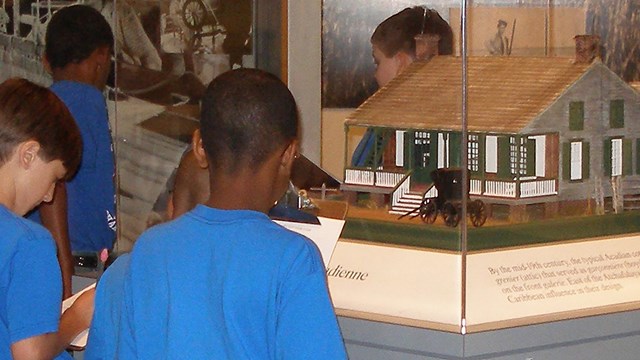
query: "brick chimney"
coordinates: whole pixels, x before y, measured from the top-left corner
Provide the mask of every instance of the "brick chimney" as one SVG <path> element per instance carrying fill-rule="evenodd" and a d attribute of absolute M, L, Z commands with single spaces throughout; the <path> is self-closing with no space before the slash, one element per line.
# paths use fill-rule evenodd
<path fill-rule="evenodd" d="M 600 58 L 600 37 L 596 35 L 577 35 L 574 37 L 576 49 L 575 47 L 575 63 L 591 63 L 596 58 Z"/>
<path fill-rule="evenodd" d="M 416 60 L 428 60 L 433 57 L 438 55 L 438 47 L 440 36 L 436 34 L 419 34 L 414 37 L 416 44 Z"/>

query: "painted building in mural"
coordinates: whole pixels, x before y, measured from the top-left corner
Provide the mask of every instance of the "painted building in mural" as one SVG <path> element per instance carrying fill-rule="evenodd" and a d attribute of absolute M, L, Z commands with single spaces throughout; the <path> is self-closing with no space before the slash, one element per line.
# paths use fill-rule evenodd
<path fill-rule="evenodd" d="M 637 92 L 598 60 L 588 56 L 585 60 L 555 57 L 468 57 L 467 165 L 470 172 L 469 195 L 489 203 L 494 213 L 505 212 L 511 220 L 518 221 L 536 216 L 544 217 L 602 211 L 606 208 L 621 210 L 625 193 L 628 198 L 639 193 L 640 165 L 640 100 Z M 429 61 L 417 61 L 385 87 L 381 89 L 356 110 L 345 122 L 346 131 L 361 126 L 375 132 L 375 144 L 369 147 L 363 164 L 345 167 L 344 191 L 376 193 L 388 202 L 390 211 L 400 214 L 415 206 L 407 203 L 406 198 L 434 197 L 430 174 L 433 169 L 462 166 L 462 58 L 438 55 Z"/>

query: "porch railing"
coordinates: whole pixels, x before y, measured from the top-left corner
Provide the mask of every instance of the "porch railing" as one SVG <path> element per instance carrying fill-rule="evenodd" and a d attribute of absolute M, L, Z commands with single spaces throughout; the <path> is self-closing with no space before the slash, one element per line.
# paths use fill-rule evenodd
<path fill-rule="evenodd" d="M 345 183 L 349 184 L 374 186 L 390 188 L 396 187 L 406 174 L 403 172 L 384 171 L 376 170 L 378 171 L 359 169 L 346 169 L 345 174 Z"/>
<path fill-rule="evenodd" d="M 399 183 L 395 189 L 392 194 L 392 207 L 397 205 L 404 196 L 404 195 L 410 191 L 411 178 L 410 173 L 407 173 L 404 177 Z"/>
<path fill-rule="evenodd" d="M 504 180 L 492 180 L 470 179 L 469 193 L 472 195 L 497 197 L 506 198 L 528 198 L 555 195 L 557 195 L 557 179 L 551 179 Z M 373 186 L 388 188 L 395 188 L 393 194 L 393 202 L 397 201 L 396 196 L 400 197 L 409 191 L 410 183 L 406 173 L 389 171 L 354 169 L 347 169 L 345 172 L 345 183 L 349 184 Z M 425 197 L 434 197 L 438 195 L 434 186 L 429 193 L 425 194 Z"/>
<path fill-rule="evenodd" d="M 472 179 L 470 187 L 470 194 L 492 196 L 508 198 L 528 198 L 553 195 L 557 195 L 557 187 L 555 179 L 527 180 L 515 181 L 493 180 L 486 180 L 484 183 L 484 191 L 482 191 L 482 180 Z M 517 192 L 519 189 L 519 195 Z"/>
<path fill-rule="evenodd" d="M 485 187 L 484 192 L 480 195 L 495 196 L 499 197 L 516 198 L 516 181 L 507 181 L 489 180 L 485 180 Z"/>
<path fill-rule="evenodd" d="M 523 198 L 536 197 L 540 196 L 557 195 L 556 180 L 552 179 L 547 179 L 545 180 L 523 181 L 520 184 L 520 197 Z"/>

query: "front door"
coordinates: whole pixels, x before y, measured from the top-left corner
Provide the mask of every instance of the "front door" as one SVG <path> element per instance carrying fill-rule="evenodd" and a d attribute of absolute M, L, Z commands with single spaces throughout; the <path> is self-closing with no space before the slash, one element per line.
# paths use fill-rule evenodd
<path fill-rule="evenodd" d="M 436 168 L 437 151 L 437 147 L 433 145 L 436 133 L 424 131 L 416 131 L 407 137 L 409 150 L 406 155 L 408 162 L 413 170 L 412 180 L 418 183 L 431 183 L 430 172 Z"/>

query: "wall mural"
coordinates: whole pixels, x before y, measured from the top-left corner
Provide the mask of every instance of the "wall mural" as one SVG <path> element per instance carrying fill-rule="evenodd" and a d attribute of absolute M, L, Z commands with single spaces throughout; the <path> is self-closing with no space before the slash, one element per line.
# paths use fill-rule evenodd
<path fill-rule="evenodd" d="M 166 202 L 165 190 L 167 181 L 186 147 L 197 124 L 199 113 L 198 104 L 206 86 L 215 76 L 232 68 L 254 66 L 253 33 L 253 0 L 168 0 L 164 1 L 134 0 L 113 1 L 107 0 L 67 1 L 37 0 L 2 0 L 0 6 L 0 80 L 16 76 L 27 78 L 43 85 L 49 85 L 52 80 L 41 65 L 46 27 L 53 13 L 63 7 L 82 2 L 99 9 L 111 24 L 115 37 L 115 59 L 113 75 L 108 88 L 108 103 L 112 132 L 116 148 L 116 160 L 118 169 L 119 251 L 128 251 L 136 237 L 149 225 L 161 220 Z"/>

